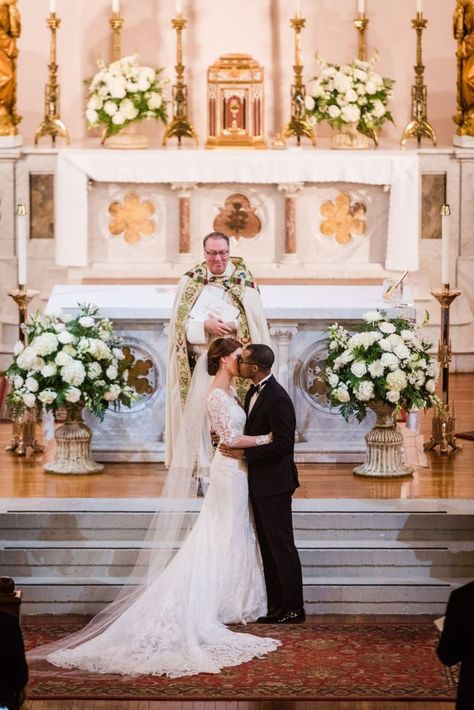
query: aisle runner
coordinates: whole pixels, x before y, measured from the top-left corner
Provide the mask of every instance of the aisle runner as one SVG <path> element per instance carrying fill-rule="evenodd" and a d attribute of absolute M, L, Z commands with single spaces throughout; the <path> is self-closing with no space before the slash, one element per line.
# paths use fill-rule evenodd
<path fill-rule="evenodd" d="M 48 665 L 43 671 L 31 670 L 28 694 L 29 699 L 57 699 L 62 698 L 134 700 L 143 699 L 248 700 L 281 699 L 304 700 L 321 698 L 333 700 L 370 700 L 381 699 L 454 700 L 454 691 L 448 682 L 447 675 L 435 655 L 437 636 L 433 623 L 427 622 L 400 623 L 386 622 L 351 624 L 340 622 L 323 624 L 321 619 L 314 617 L 306 624 L 281 628 L 250 625 L 246 628 L 256 634 L 282 639 L 282 647 L 266 657 L 226 670 L 219 674 L 204 674 L 187 678 L 169 679 L 155 676 L 129 677 L 114 675 L 100 675 L 55 668 Z M 28 648 L 59 638 L 77 629 L 80 625 L 58 621 L 42 623 L 27 620 L 24 626 L 24 637 Z"/>

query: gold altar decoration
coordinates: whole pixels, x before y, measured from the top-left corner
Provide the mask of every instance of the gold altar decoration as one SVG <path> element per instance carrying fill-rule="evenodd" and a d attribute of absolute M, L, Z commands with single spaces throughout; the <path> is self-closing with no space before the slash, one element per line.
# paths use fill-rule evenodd
<path fill-rule="evenodd" d="M 460 294 L 460 290 L 451 290 L 449 284 L 444 284 L 443 290 L 432 290 L 432 294 L 441 305 L 441 328 L 438 349 L 438 358 L 441 369 L 441 388 L 443 408 L 435 411 L 432 422 L 432 432 L 430 440 L 425 445 L 425 450 L 430 450 L 439 445 L 441 454 L 448 454 L 452 451 L 462 450 L 462 445 L 457 444 L 455 433 L 455 414 L 449 410 L 449 369 L 452 358 L 452 352 L 450 336 L 450 310 L 451 304 Z M 445 203 L 444 208 L 449 207 Z"/>
<path fill-rule="evenodd" d="M 18 54 L 17 41 L 21 32 L 21 20 L 19 11 L 16 4 L 16 0 L 0 0 L 0 136 L 6 136 L 17 135 L 18 131 L 17 126 L 21 119 L 16 110 L 17 68 L 17 60 Z"/>
<path fill-rule="evenodd" d="M 412 86 L 411 97 L 411 117 L 402 134 L 401 143 L 402 148 L 410 138 L 416 138 L 418 147 L 420 146 L 422 137 L 428 138 L 432 141 L 433 145 L 437 145 L 437 139 L 433 128 L 429 122 L 427 116 L 427 88 L 424 82 L 424 68 L 422 56 L 422 35 L 423 31 L 427 26 L 427 21 L 424 17 L 422 12 L 417 12 L 415 17 L 412 21 L 412 25 L 416 33 L 416 65 L 414 66 L 415 76 L 415 82 Z"/>
<path fill-rule="evenodd" d="M 12 437 L 9 444 L 5 447 L 5 451 L 13 453 L 18 456 L 26 456 L 29 447 L 36 453 L 40 453 L 44 451 L 44 447 L 39 444 L 36 435 L 36 428 L 37 414 L 35 409 L 27 409 L 21 414 L 16 414 L 12 416 Z M 27 318 L 28 306 L 32 299 L 39 294 L 39 290 L 27 289 L 25 285 L 19 285 L 18 289 L 8 291 L 8 295 L 14 300 L 18 308 L 19 316 L 19 339 L 27 346 L 26 337 L 23 326 Z"/>
<path fill-rule="evenodd" d="M 366 61 L 367 57 L 366 46 L 366 41 L 365 37 L 369 21 L 366 16 L 365 12 L 360 12 L 357 17 L 354 21 L 354 26 L 358 33 L 358 47 L 357 58 L 361 61 Z"/>
<path fill-rule="evenodd" d="M 289 122 L 283 131 L 284 138 L 296 137 L 297 145 L 300 146 L 302 137 L 308 138 L 314 147 L 316 144 L 316 138 L 314 129 L 306 117 L 305 98 L 306 92 L 305 85 L 303 81 L 303 70 L 301 44 L 301 34 L 305 24 L 306 20 L 298 14 L 298 15 L 290 20 L 290 24 L 294 31 L 294 61 L 293 70 L 294 74 L 293 83 L 291 87 L 291 117 Z"/>
<path fill-rule="evenodd" d="M 207 148 L 228 147 L 266 149 L 264 136 L 263 109 L 263 89 L 264 71 L 257 61 L 247 54 L 225 54 L 208 68 L 208 99 L 209 133 L 205 146 Z"/>
<path fill-rule="evenodd" d="M 187 115 L 187 86 L 184 80 L 183 47 L 182 35 L 186 25 L 186 21 L 180 14 L 172 20 L 172 26 L 176 33 L 177 41 L 175 70 L 176 72 L 176 81 L 172 88 L 172 94 L 173 116 L 171 122 L 165 131 L 162 142 L 165 146 L 169 139 L 176 137 L 178 141 L 178 147 L 180 147 L 182 138 L 191 138 L 198 146 L 198 136 L 193 126 L 190 122 Z"/>
<path fill-rule="evenodd" d="M 453 26 L 454 36 L 457 42 L 456 56 L 457 60 L 457 111 L 453 121 L 458 125 L 457 134 L 462 135 L 474 136 L 474 0 L 457 0 L 456 6 L 453 17 Z"/>
<path fill-rule="evenodd" d="M 56 61 L 57 50 L 57 43 L 56 34 L 61 22 L 54 11 L 46 21 L 51 33 L 50 47 L 49 78 L 45 88 L 45 113 L 44 118 L 35 133 L 34 142 L 36 146 L 40 137 L 51 136 L 53 146 L 55 145 L 56 137 L 63 137 L 68 145 L 70 141 L 68 131 L 65 124 L 60 117 L 60 89 L 57 76 L 58 74 L 58 65 Z"/>
<path fill-rule="evenodd" d="M 108 225 L 110 234 L 114 236 L 119 236 L 123 234 L 125 241 L 129 244 L 134 244 L 138 242 L 142 236 L 149 236 L 153 234 L 155 230 L 155 223 L 152 217 L 155 212 L 155 207 L 150 200 L 141 200 L 139 195 L 134 192 L 129 192 L 124 197 L 123 202 L 115 201 L 110 204 L 108 211 L 112 218 Z"/>
<path fill-rule="evenodd" d="M 109 19 L 109 23 L 111 28 L 112 35 L 111 58 L 111 62 L 119 61 L 122 57 L 121 38 L 121 33 L 124 22 L 124 19 L 120 16 L 119 12 L 114 11 Z"/>
<path fill-rule="evenodd" d="M 139 395 L 150 395 L 154 392 L 154 388 L 148 377 L 149 373 L 153 370 L 153 363 L 151 359 L 147 358 L 146 359 L 136 358 L 130 347 L 126 346 L 122 348 L 125 358 L 124 362 L 125 362 L 129 375 L 128 376 L 128 383 L 137 391 Z"/>
<path fill-rule="evenodd" d="M 219 214 L 215 219 L 213 223 L 213 227 L 215 231 L 223 233 L 230 237 L 241 238 L 251 238 L 256 236 L 261 230 L 261 221 L 256 213 L 256 209 L 252 207 L 248 197 L 240 193 L 234 193 L 227 197 L 223 207 L 219 208 Z"/>
<path fill-rule="evenodd" d="M 320 213 L 324 219 L 320 225 L 320 231 L 323 237 L 334 237 L 337 244 L 346 244 L 351 242 L 354 235 L 365 235 L 367 228 L 365 217 L 366 213 L 366 206 L 361 202 L 356 202 L 352 204 L 350 195 L 346 193 L 339 193 L 336 197 L 334 201 L 328 200 L 321 204 Z"/>

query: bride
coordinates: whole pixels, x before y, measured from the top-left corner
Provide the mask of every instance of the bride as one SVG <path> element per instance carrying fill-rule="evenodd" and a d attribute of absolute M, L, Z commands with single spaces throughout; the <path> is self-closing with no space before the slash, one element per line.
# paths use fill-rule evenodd
<path fill-rule="evenodd" d="M 219 338 L 212 343 L 208 352 L 199 358 L 183 415 L 183 422 L 175 455 L 168 474 L 163 495 L 131 577 L 116 601 L 95 617 L 86 628 L 58 642 L 31 652 L 30 658 L 45 659 L 54 665 L 103 673 L 166 675 L 172 677 L 218 672 L 225 667 L 237 665 L 274 650 L 280 645 L 279 640 L 231 631 L 224 624 L 252 622 L 267 612 L 267 603 L 262 564 L 250 511 L 246 468 L 243 462 L 223 456 L 217 449 L 207 470 L 207 460 L 211 456 L 203 442 L 209 439 L 209 423 L 223 443 L 246 448 L 268 443 L 272 435 L 243 436 L 245 416 L 230 382 L 237 374 L 241 344 L 232 338 Z M 189 529 L 189 496 L 195 495 L 197 474 L 209 474 L 210 484 L 196 523 Z M 184 536 L 185 540 L 176 553 L 176 541 Z M 196 471 L 197 451 L 199 463 Z"/>

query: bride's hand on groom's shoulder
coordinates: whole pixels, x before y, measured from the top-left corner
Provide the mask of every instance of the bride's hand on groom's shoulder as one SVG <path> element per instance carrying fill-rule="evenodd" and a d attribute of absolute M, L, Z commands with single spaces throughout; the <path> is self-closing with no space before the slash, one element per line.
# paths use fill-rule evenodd
<path fill-rule="evenodd" d="M 240 459 L 240 460 L 244 458 L 244 449 L 240 448 L 233 448 L 221 443 L 218 448 L 219 450 L 224 456 L 236 459 Z"/>

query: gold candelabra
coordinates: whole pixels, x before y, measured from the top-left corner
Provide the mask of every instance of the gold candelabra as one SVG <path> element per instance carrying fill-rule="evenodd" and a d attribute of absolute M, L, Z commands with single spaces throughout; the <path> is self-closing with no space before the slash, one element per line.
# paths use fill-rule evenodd
<path fill-rule="evenodd" d="M 190 138 L 198 145 L 198 136 L 193 126 L 190 122 L 187 116 L 187 86 L 184 81 L 183 44 L 182 36 L 186 25 L 186 20 L 179 14 L 171 20 L 172 28 L 176 31 L 176 63 L 175 67 L 176 75 L 176 81 L 172 88 L 173 117 L 164 134 L 162 142 L 165 146 L 170 138 L 177 138 L 179 148 L 183 137 Z"/>
<path fill-rule="evenodd" d="M 306 91 L 303 79 L 303 70 L 301 46 L 301 33 L 306 21 L 300 14 L 290 19 L 290 24 L 295 32 L 295 62 L 293 66 L 294 77 L 291 89 L 291 117 L 289 122 L 283 132 L 283 136 L 287 138 L 292 136 L 296 137 L 297 145 L 300 146 L 302 137 L 308 138 L 314 147 L 316 144 L 316 138 L 314 130 L 306 117 L 305 98 Z"/>
<path fill-rule="evenodd" d="M 5 448 L 6 451 L 11 452 L 18 456 L 25 456 L 29 446 L 35 453 L 40 453 L 44 451 L 44 447 L 37 442 L 36 433 L 37 412 L 34 408 L 27 408 L 20 414 L 14 414 L 12 418 L 12 437 L 10 442 Z M 19 284 L 17 289 L 9 291 L 8 295 L 14 300 L 17 305 L 19 313 L 19 338 L 26 347 L 27 341 L 25 330 L 23 326 L 27 318 L 28 305 L 35 296 L 39 294 L 39 291 L 27 289 L 25 285 Z"/>
<path fill-rule="evenodd" d="M 46 22 L 51 32 L 50 55 L 50 61 L 48 65 L 49 73 L 49 79 L 45 87 L 45 115 L 43 120 L 35 133 L 35 145 L 37 144 L 40 137 L 51 135 L 53 147 L 57 136 L 64 138 L 68 144 L 70 143 L 68 131 L 64 123 L 60 117 L 60 89 L 57 78 L 58 66 L 56 61 L 57 47 L 56 33 L 61 21 L 57 17 L 55 12 L 52 12 Z"/>
<path fill-rule="evenodd" d="M 366 40 L 365 36 L 369 21 L 364 12 L 360 12 L 358 17 L 354 21 L 354 26 L 358 33 L 358 51 L 357 56 L 360 61 L 366 61 Z"/>
<path fill-rule="evenodd" d="M 114 62 L 120 60 L 122 55 L 121 42 L 121 33 L 124 22 L 124 19 L 120 17 L 119 12 L 113 12 L 111 17 L 109 19 L 109 23 L 111 27 L 112 33 L 112 40 L 111 61 Z"/>
<path fill-rule="evenodd" d="M 432 421 L 432 434 L 429 442 L 425 444 L 425 449 L 429 450 L 439 446 L 441 454 L 450 454 L 449 446 L 453 452 L 463 448 L 456 443 L 455 428 L 455 416 L 449 412 L 449 366 L 452 359 L 452 351 L 450 337 L 450 305 L 460 294 L 460 290 L 451 290 L 448 284 L 444 284 L 443 290 L 435 290 L 431 292 L 440 304 L 441 308 L 441 326 L 440 339 L 438 347 L 438 358 L 441 369 L 442 400 L 443 408 L 436 411 Z"/>
<path fill-rule="evenodd" d="M 430 138 L 434 146 L 437 144 L 437 139 L 433 128 L 427 118 L 427 88 L 424 82 L 424 67 L 422 57 L 422 35 L 423 31 L 427 26 L 427 21 L 423 16 L 423 12 L 417 12 L 415 17 L 412 21 L 412 25 L 416 32 L 416 65 L 414 66 L 415 76 L 415 83 L 412 87 L 411 96 L 411 117 L 402 134 L 401 145 L 403 147 L 408 139 L 416 137 L 418 146 L 420 146 L 422 137 Z"/>

